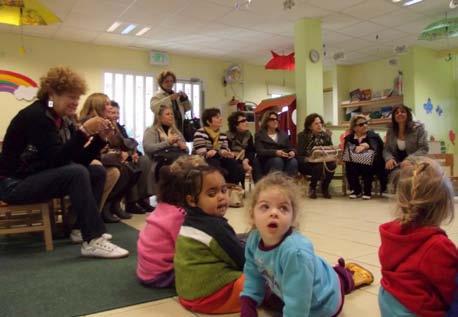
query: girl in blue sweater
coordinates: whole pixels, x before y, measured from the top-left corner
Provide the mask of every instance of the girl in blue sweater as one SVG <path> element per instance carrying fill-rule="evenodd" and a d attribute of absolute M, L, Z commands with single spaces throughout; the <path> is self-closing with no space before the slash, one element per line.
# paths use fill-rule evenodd
<path fill-rule="evenodd" d="M 343 259 L 339 259 L 339 264 L 333 268 L 314 252 L 312 242 L 295 230 L 299 204 L 300 194 L 297 187 L 290 178 L 281 173 L 277 172 L 268 175 L 257 184 L 248 207 L 254 228 L 250 234 L 246 243 L 245 256 L 246 260 L 244 268 L 245 282 L 241 297 L 242 306 L 241 311 L 241 317 L 257 316 L 256 307 L 264 301 L 269 302 L 268 295 L 270 291 L 281 299 L 283 303 L 283 317 L 297 316 L 326 317 L 337 316 L 341 311 L 344 300 L 344 295 L 352 291 L 355 287 L 372 283 L 373 278 L 372 274 L 358 265 L 349 263 L 346 268 Z M 269 286 L 266 292 L 265 284 Z"/>

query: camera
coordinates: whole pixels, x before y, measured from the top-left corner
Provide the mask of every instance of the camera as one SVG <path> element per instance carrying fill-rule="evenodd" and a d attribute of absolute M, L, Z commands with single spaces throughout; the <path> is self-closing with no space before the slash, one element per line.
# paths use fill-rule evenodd
<path fill-rule="evenodd" d="M 188 101 L 188 99 L 187 95 L 183 94 L 181 96 L 180 94 L 179 100 L 182 102 Z"/>

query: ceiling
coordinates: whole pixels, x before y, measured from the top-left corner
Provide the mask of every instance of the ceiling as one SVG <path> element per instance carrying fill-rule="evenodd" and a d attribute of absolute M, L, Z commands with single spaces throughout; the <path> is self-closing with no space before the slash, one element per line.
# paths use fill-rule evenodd
<path fill-rule="evenodd" d="M 23 32 L 28 35 L 96 44 L 117 46 L 148 50 L 155 50 L 184 55 L 203 56 L 232 61 L 239 61 L 263 65 L 270 59 L 270 50 L 285 54 L 291 52 L 294 46 L 294 22 L 301 18 L 320 18 L 322 21 L 324 49 L 326 53 L 324 61 L 326 67 L 336 63 L 332 57 L 336 52 L 344 52 L 345 58 L 336 62 L 340 64 L 356 64 L 393 56 L 393 47 L 400 45 L 417 45 L 432 48 L 437 50 L 458 47 L 458 38 L 431 42 L 416 40 L 422 29 L 430 23 L 445 17 L 446 12 L 451 16 L 458 16 L 458 9 L 452 10 L 448 8 L 449 0 L 426 0 L 409 8 L 394 4 L 389 0 L 294 0 L 295 6 L 290 10 L 283 10 L 283 0 L 252 0 L 250 5 L 236 9 L 236 0 L 41 0 L 47 7 L 62 19 L 63 23 L 47 26 L 25 26 Z M 107 28 L 116 21 L 140 25 L 135 31 L 144 26 L 148 26 L 152 29 L 138 38 L 133 31 L 131 36 L 105 32 Z M 0 31 L 19 32 L 21 28 L 0 24 Z M 248 1 L 238 0 L 242 4 Z"/>

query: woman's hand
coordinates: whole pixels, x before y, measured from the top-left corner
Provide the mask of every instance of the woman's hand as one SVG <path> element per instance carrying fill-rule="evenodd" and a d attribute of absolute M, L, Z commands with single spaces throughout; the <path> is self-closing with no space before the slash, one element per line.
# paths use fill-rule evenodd
<path fill-rule="evenodd" d="M 131 156 L 133 162 L 136 163 L 138 162 L 139 158 L 139 156 L 137 152 L 135 151 Z"/>
<path fill-rule="evenodd" d="M 183 150 L 187 150 L 187 146 L 186 143 L 180 140 L 177 142 L 177 143 L 180 149 Z"/>
<path fill-rule="evenodd" d="M 91 118 L 88 120 L 82 125 L 83 131 L 87 132 L 90 135 L 94 135 L 99 133 L 104 130 L 109 129 L 113 126 L 112 125 L 110 121 L 101 117 L 96 116 L 96 117 Z"/>
<path fill-rule="evenodd" d="M 220 153 L 221 157 L 228 158 L 234 158 L 234 154 L 231 152 L 227 150 L 223 149 L 224 150 L 220 150 Z"/>
<path fill-rule="evenodd" d="M 174 93 L 170 95 L 170 99 L 173 101 L 177 100 L 180 96 L 180 93 Z"/>
<path fill-rule="evenodd" d="M 169 136 L 168 137 L 168 142 L 171 146 L 172 145 L 178 142 L 179 141 L 179 137 L 177 135 L 173 134 Z"/>
<path fill-rule="evenodd" d="M 210 158 L 214 157 L 217 153 L 217 151 L 213 149 L 208 151 L 207 150 L 206 157 L 206 158 Z"/>
<path fill-rule="evenodd" d="M 295 156 L 295 152 L 294 151 L 290 151 L 289 153 L 288 151 L 288 158 L 294 158 Z"/>
<path fill-rule="evenodd" d="M 124 151 L 121 151 L 120 156 L 120 158 L 121 162 L 125 162 L 128 158 L 129 157 L 129 153 Z"/>
<path fill-rule="evenodd" d="M 386 162 L 385 167 L 387 170 L 391 170 L 395 168 L 398 164 L 394 159 L 391 159 Z"/>
<path fill-rule="evenodd" d="M 252 169 L 252 168 L 249 163 L 249 160 L 248 159 L 244 159 L 242 162 L 243 170 L 244 168 L 245 173 L 251 173 Z"/>
<path fill-rule="evenodd" d="M 287 153 L 282 150 L 278 150 L 274 153 L 276 153 L 276 156 L 283 158 L 287 158 L 289 157 L 288 153 Z"/>

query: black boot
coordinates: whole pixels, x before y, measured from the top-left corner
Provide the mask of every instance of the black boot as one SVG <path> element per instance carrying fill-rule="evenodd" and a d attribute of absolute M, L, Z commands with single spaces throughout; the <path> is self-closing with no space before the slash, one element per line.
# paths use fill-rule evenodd
<path fill-rule="evenodd" d="M 131 219 L 132 217 L 132 215 L 121 208 L 120 201 L 114 201 L 116 202 L 112 202 L 111 208 L 111 212 L 119 217 L 119 218 L 124 219 Z"/>
<path fill-rule="evenodd" d="M 135 202 L 129 202 L 131 203 L 126 203 L 126 209 L 129 213 L 136 214 L 145 214 L 146 212 L 140 205 Z"/>
<path fill-rule="evenodd" d="M 120 220 L 121 219 L 117 216 L 112 214 L 110 210 L 111 203 L 110 202 L 106 202 L 102 210 L 102 218 L 105 223 L 118 223 Z"/>
<path fill-rule="evenodd" d="M 317 197 L 316 191 L 315 187 L 311 187 L 309 188 L 309 192 L 308 194 L 309 198 L 314 199 L 318 198 Z"/>
<path fill-rule="evenodd" d="M 143 208 L 146 212 L 150 212 L 154 211 L 155 207 L 151 206 L 149 202 L 149 196 L 148 198 L 142 199 L 141 199 L 138 201 L 137 202 L 138 205 Z"/>
<path fill-rule="evenodd" d="M 329 183 L 325 182 L 323 182 L 321 188 L 323 197 L 327 199 L 331 199 L 332 197 L 329 192 Z"/>

